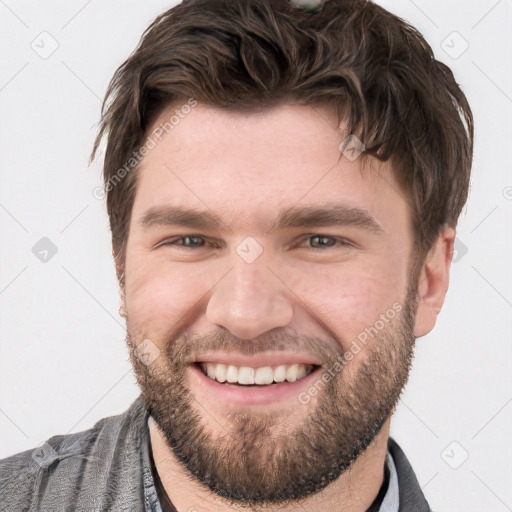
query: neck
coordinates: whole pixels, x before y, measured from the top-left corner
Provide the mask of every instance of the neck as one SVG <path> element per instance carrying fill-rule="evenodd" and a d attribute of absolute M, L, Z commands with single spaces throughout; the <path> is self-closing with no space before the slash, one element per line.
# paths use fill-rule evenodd
<path fill-rule="evenodd" d="M 376 497 L 383 483 L 385 462 L 390 421 L 388 419 L 367 449 L 337 480 L 318 493 L 300 501 L 305 510 L 330 510 L 338 512 L 358 512 L 368 509 Z M 177 510 L 192 510 L 197 509 L 206 512 L 225 512 L 241 509 L 236 503 L 231 504 L 224 499 L 212 493 L 192 476 L 176 457 L 167 443 L 164 435 L 154 421 L 150 417 L 149 426 L 153 458 L 164 489 Z M 296 504 L 255 507 L 251 511 L 280 512 L 291 512 L 297 510 Z"/>

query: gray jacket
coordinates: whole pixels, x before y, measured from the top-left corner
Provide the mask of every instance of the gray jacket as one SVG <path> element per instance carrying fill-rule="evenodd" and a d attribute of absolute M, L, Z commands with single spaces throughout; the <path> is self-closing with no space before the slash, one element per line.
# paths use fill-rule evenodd
<path fill-rule="evenodd" d="M 125 511 L 162 512 L 151 467 L 149 432 L 147 422 L 149 415 L 140 395 L 125 413 L 101 419 L 91 429 L 78 433 L 54 436 L 37 448 L 16 454 L 0 461 L 0 511 L 51 511 Z M 399 512 L 426 512 L 430 511 L 410 464 L 399 446 L 390 438 L 388 448 L 396 468 L 399 492 Z"/>

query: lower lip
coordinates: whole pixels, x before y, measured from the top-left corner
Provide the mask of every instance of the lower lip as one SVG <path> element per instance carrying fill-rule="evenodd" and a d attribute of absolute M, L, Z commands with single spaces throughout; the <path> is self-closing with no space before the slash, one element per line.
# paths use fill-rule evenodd
<path fill-rule="evenodd" d="M 316 369 L 306 376 L 292 383 L 289 382 L 277 383 L 265 386 L 253 386 L 233 385 L 226 383 L 220 383 L 213 379 L 205 375 L 198 365 L 193 364 L 189 368 L 189 373 L 192 387 L 196 387 L 208 400 L 220 401 L 228 405 L 244 406 L 259 405 L 266 405 L 293 400 L 299 402 L 298 397 L 299 393 L 307 389 L 318 376 L 319 368 Z"/>

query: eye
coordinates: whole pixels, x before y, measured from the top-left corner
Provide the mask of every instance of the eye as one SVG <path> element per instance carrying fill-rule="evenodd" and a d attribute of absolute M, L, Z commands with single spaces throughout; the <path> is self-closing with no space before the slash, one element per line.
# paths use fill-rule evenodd
<path fill-rule="evenodd" d="M 322 251 L 336 246 L 345 247 L 349 248 L 354 246 L 351 243 L 341 238 L 335 237 L 319 234 L 314 234 L 316 235 L 311 235 L 304 239 L 303 238 L 303 242 L 308 242 L 309 240 L 308 248 L 318 249 Z"/>
<path fill-rule="evenodd" d="M 186 235 L 184 236 L 174 237 L 161 242 L 155 247 L 169 246 L 173 246 L 183 250 L 194 250 L 206 248 L 214 248 L 219 247 L 219 244 L 208 240 L 205 237 L 197 235 Z M 294 248 L 300 248 L 304 243 L 309 242 L 305 248 L 316 249 L 320 251 L 325 251 L 336 246 L 348 248 L 354 247 L 354 245 L 344 239 L 320 234 L 314 234 L 302 239 Z"/>
<path fill-rule="evenodd" d="M 192 249 L 203 248 L 205 243 L 205 238 L 201 236 L 191 235 L 186 235 L 165 240 L 157 245 L 157 247 L 166 246 L 175 246 L 182 249 Z"/>

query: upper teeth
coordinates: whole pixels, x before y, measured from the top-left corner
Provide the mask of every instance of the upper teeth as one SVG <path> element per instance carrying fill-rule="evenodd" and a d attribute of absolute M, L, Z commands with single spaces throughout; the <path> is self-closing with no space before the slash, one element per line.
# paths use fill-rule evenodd
<path fill-rule="evenodd" d="M 287 381 L 294 382 L 310 373 L 313 369 L 313 366 L 301 364 L 281 365 L 275 367 L 267 366 L 255 368 L 244 366 L 240 367 L 218 363 L 201 363 L 200 366 L 204 373 L 211 378 L 220 382 L 236 383 L 246 385 L 265 385 Z"/>

